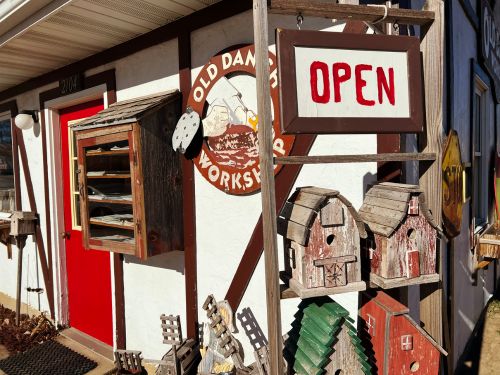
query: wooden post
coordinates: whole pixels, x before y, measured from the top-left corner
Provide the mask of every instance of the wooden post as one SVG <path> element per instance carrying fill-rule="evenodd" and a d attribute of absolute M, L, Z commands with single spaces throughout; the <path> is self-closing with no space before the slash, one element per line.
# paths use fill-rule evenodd
<path fill-rule="evenodd" d="M 441 165 L 442 140 L 444 136 L 443 119 L 443 83 L 444 75 L 443 69 L 444 47 L 444 5 L 442 0 L 427 0 L 424 9 L 435 12 L 435 20 L 430 26 L 423 29 L 423 35 L 421 43 L 421 50 L 423 54 L 423 63 L 425 90 L 426 118 L 427 134 L 420 147 L 424 147 L 423 151 L 436 153 L 436 161 L 420 176 L 420 185 L 424 189 L 428 205 L 437 223 L 441 223 L 442 211 L 442 203 L 441 188 L 442 184 Z M 439 271 L 441 279 L 439 283 L 420 285 L 420 319 L 423 324 L 423 328 L 441 345 L 443 344 L 443 332 L 442 321 L 443 317 L 442 302 L 443 242 L 439 241 L 441 246 L 437 247 Z"/>
<path fill-rule="evenodd" d="M 21 295 L 22 279 L 22 269 L 23 251 L 25 244 L 26 240 L 26 236 L 16 236 L 16 242 L 18 249 L 18 261 L 17 280 L 16 303 L 16 325 L 19 326 L 20 322 Z"/>
<path fill-rule="evenodd" d="M 273 158 L 271 105 L 270 86 L 270 74 L 268 56 L 268 27 L 267 0 L 253 0 L 253 14 L 256 68 L 257 107 L 259 116 L 258 133 L 260 168 L 263 230 L 266 288 L 270 374 L 279 375 L 283 374 L 283 364 L 280 301 L 277 244 L 277 229 Z"/>

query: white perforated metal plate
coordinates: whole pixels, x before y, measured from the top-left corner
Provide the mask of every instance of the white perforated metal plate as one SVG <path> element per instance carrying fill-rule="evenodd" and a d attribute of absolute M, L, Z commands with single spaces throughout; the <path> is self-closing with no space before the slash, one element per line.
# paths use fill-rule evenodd
<path fill-rule="evenodd" d="M 200 117 L 198 113 L 188 108 L 186 112 L 182 115 L 177 124 L 172 137 L 172 143 L 174 150 L 184 153 L 192 141 L 196 134 L 199 128 L 200 124 Z"/>

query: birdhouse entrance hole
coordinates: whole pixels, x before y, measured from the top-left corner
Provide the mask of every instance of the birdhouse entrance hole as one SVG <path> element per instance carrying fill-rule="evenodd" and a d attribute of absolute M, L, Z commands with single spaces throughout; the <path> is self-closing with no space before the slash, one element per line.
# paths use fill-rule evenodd
<path fill-rule="evenodd" d="M 407 237 L 411 240 L 414 240 L 416 237 L 416 231 L 413 229 L 409 229 L 407 233 Z"/>
<path fill-rule="evenodd" d="M 336 237 L 332 234 L 331 234 L 327 236 L 326 241 L 328 245 L 332 245 L 333 242 L 335 238 Z"/>
<path fill-rule="evenodd" d="M 410 364 L 410 371 L 413 372 L 417 372 L 419 369 L 419 362 L 417 361 L 415 361 Z"/>
<path fill-rule="evenodd" d="M 337 375 L 343 375 L 343 370 L 341 369 L 337 369 L 334 374 Z"/>

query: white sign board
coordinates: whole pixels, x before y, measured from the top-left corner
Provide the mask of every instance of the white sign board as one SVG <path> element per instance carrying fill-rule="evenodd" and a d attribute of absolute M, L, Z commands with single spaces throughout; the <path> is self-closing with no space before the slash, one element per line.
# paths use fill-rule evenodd
<path fill-rule="evenodd" d="M 324 49 L 304 47 L 295 47 L 295 59 L 297 90 L 298 113 L 300 117 L 379 117 L 408 118 L 410 113 L 410 99 L 409 95 L 407 54 L 403 52 L 367 51 L 357 51 L 341 49 Z"/>
<path fill-rule="evenodd" d="M 419 40 L 413 37 L 374 35 L 358 35 L 328 32 L 285 30 L 278 30 L 277 44 L 278 54 L 282 124 L 284 133 L 384 133 L 417 132 L 423 131 L 422 78 L 419 45 Z"/>

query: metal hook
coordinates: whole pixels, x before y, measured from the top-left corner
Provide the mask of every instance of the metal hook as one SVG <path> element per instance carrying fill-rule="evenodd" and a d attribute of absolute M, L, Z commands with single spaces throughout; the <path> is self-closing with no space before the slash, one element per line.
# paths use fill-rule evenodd
<path fill-rule="evenodd" d="M 399 29 L 399 24 L 397 20 L 396 20 L 393 25 L 393 27 L 394 31 L 398 31 Z"/>
<path fill-rule="evenodd" d="M 304 18 L 300 12 L 297 16 L 297 26 L 298 30 L 301 30 L 301 26 L 304 20 Z"/>
<path fill-rule="evenodd" d="M 379 7 L 383 7 L 384 9 L 384 14 L 380 19 L 370 22 L 373 25 L 377 24 L 383 21 L 387 18 L 388 14 L 388 9 L 387 5 L 379 4 L 367 4 L 367 6 Z"/>

